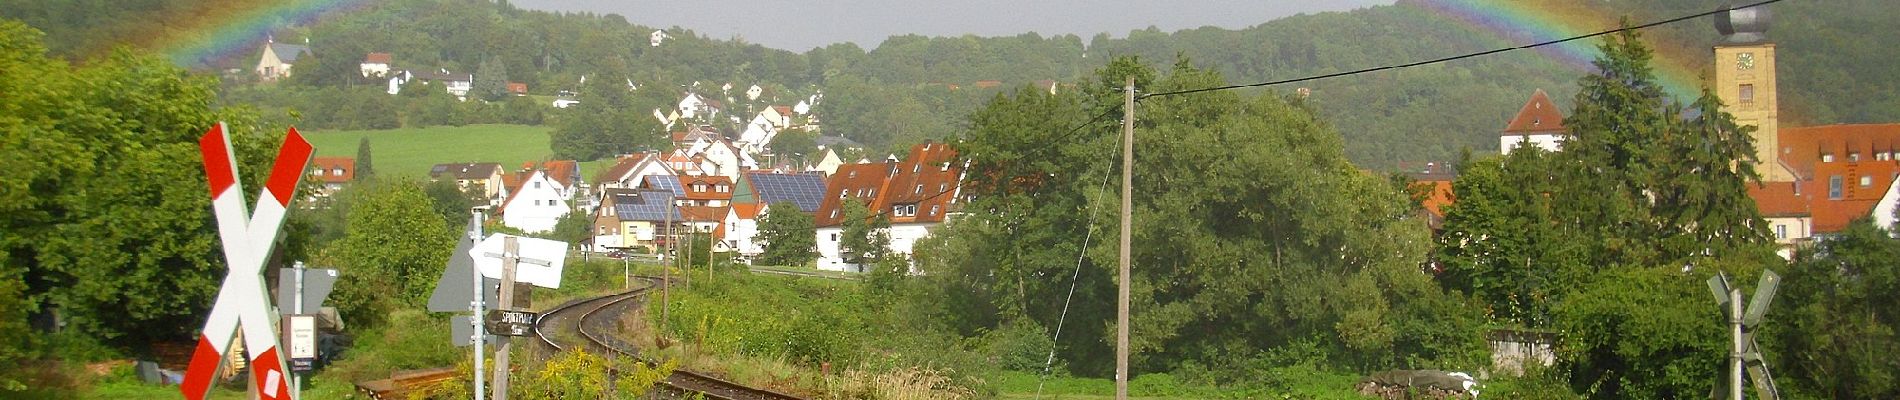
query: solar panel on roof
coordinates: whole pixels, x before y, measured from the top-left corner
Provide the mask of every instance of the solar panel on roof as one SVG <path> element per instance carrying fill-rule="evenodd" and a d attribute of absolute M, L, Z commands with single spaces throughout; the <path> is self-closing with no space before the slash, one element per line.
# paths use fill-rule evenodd
<path fill-rule="evenodd" d="M 761 174 L 751 174 L 754 188 L 763 204 L 774 204 L 784 202 L 793 202 L 803 212 L 816 212 L 823 198 L 822 193 L 826 187 L 821 176 L 814 174 Z"/>
<path fill-rule="evenodd" d="M 686 196 L 685 191 L 679 180 L 679 176 L 669 175 L 654 175 L 646 177 L 647 185 L 653 189 L 671 191 L 676 196 Z"/>

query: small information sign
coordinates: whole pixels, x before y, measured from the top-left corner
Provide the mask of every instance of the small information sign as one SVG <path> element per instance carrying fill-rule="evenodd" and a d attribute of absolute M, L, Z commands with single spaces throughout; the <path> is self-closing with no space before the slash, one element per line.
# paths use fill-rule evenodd
<path fill-rule="evenodd" d="M 486 317 L 490 334 L 505 336 L 527 336 L 531 334 L 534 321 L 538 317 L 537 313 L 527 311 L 491 310 Z"/>
<path fill-rule="evenodd" d="M 313 369 L 316 356 L 316 319 L 314 315 L 289 315 L 288 341 L 290 368 L 296 372 L 307 372 Z"/>

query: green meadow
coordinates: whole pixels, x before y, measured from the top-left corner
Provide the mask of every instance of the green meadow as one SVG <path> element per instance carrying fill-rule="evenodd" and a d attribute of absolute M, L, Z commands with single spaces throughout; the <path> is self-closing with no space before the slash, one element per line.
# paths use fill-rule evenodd
<path fill-rule="evenodd" d="M 306 137 L 315 147 L 318 156 L 356 157 L 359 140 L 366 137 L 370 140 L 375 173 L 384 176 L 398 176 L 425 179 L 431 166 L 440 163 L 465 162 L 497 162 L 510 169 L 517 169 L 524 161 L 539 161 L 551 158 L 549 127 L 518 125 L 469 125 L 457 127 L 447 126 L 359 131 L 318 131 L 304 132 Z"/>

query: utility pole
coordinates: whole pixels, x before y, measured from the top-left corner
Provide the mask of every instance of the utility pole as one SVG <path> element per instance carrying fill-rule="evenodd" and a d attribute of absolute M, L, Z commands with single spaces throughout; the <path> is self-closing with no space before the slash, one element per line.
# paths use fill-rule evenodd
<path fill-rule="evenodd" d="M 1130 323 L 1131 250 L 1132 228 L 1132 186 L 1133 142 L 1135 107 L 1135 77 L 1128 76 L 1124 87 L 1123 152 L 1119 263 L 1116 365 L 1116 400 L 1124 400 L 1128 398 Z"/>
<path fill-rule="evenodd" d="M 485 338 L 487 334 L 484 320 L 483 285 L 484 280 L 479 268 L 471 262 L 473 289 L 473 297 L 471 301 L 472 314 L 470 320 L 473 325 L 473 357 L 474 371 L 472 375 L 474 382 L 474 388 L 472 395 L 474 400 L 481 400 L 485 391 L 485 383 L 482 377 L 485 361 Z M 485 220 L 485 209 L 481 207 L 473 208 L 470 234 L 473 241 L 481 241 L 483 236 L 481 223 Z"/>
<path fill-rule="evenodd" d="M 498 310 L 508 310 L 513 309 L 515 277 L 518 263 L 520 256 L 517 239 L 513 236 L 505 237 L 502 259 L 502 273 L 503 277 L 498 295 Z M 500 400 L 506 400 L 508 395 L 510 354 L 511 344 L 509 340 L 500 340 L 496 356 L 496 364 L 493 374 L 493 382 L 491 399 Z"/>
<path fill-rule="evenodd" d="M 662 307 L 661 330 L 660 334 L 664 334 L 664 328 L 668 323 L 667 315 L 670 304 L 670 269 L 676 262 L 674 257 L 669 257 L 669 253 L 673 247 L 671 236 L 673 232 L 673 219 L 674 205 L 670 192 L 666 199 L 667 210 L 665 214 L 664 232 L 661 237 L 665 244 L 659 253 L 662 260 Z"/>
<path fill-rule="evenodd" d="M 1744 344 L 1743 327 L 1743 307 L 1741 289 L 1735 287 L 1729 291 L 1729 310 L 1732 340 L 1729 377 L 1730 391 L 1729 400 L 1739 400 L 1743 399 L 1744 354 L 1748 351 Z"/>

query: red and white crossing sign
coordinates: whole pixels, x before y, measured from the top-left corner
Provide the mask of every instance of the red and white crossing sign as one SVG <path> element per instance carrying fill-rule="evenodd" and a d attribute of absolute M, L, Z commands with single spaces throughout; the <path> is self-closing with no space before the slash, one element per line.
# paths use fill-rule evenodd
<path fill-rule="evenodd" d="M 204 399 L 225 353 L 240 327 L 251 368 L 252 382 L 263 399 L 284 400 L 292 398 L 274 324 L 277 320 L 260 273 L 269 256 L 291 200 L 313 154 L 313 148 L 294 128 L 290 129 L 277 155 L 254 210 L 246 210 L 235 157 L 226 127 L 221 121 L 200 138 L 200 146 L 224 255 L 229 268 L 188 368 L 181 390 L 187 399 Z"/>

